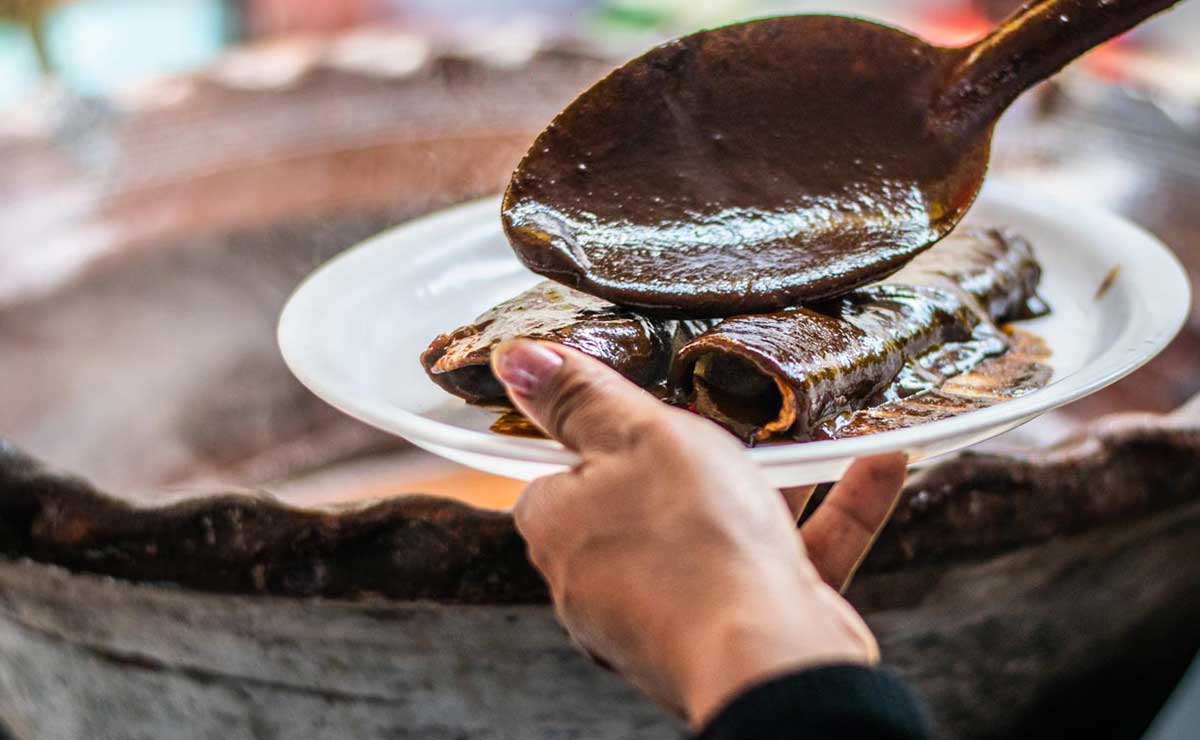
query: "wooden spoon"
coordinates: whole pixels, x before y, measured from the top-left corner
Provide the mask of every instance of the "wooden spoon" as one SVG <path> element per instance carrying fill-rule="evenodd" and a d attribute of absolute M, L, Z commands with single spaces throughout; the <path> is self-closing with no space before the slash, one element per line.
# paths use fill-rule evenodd
<path fill-rule="evenodd" d="M 994 121 L 1018 95 L 1087 50 L 1174 4 L 1177 0 L 1038 0 L 1023 7 L 979 42 L 962 48 L 940 48 L 894 28 L 854 18 L 819 15 L 768 18 L 705 31 L 671 41 L 620 67 L 577 98 L 541 133 L 512 177 L 501 209 L 505 230 L 520 259 L 534 271 L 612 301 L 656 312 L 701 317 L 764 311 L 834 296 L 888 275 L 948 233 L 968 209 L 983 182 Z"/>

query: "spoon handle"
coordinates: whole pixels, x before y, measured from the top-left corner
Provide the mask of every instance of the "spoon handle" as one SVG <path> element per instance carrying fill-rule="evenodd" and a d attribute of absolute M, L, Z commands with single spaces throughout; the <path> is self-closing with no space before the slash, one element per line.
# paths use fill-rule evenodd
<path fill-rule="evenodd" d="M 972 133 L 990 124 L 1025 90 L 1055 73 L 1068 63 L 1095 46 L 1126 31 L 1152 15 L 1173 5 L 1179 0 L 1030 0 L 980 41 L 958 50 L 945 82 L 933 103 L 934 119 L 958 133 Z"/>

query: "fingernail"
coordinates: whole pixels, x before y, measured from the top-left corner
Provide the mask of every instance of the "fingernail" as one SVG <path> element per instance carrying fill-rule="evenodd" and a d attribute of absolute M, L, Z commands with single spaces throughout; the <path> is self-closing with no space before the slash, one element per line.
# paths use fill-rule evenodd
<path fill-rule="evenodd" d="M 501 381 L 520 395 L 531 396 L 536 394 L 557 372 L 563 363 L 562 357 L 544 346 L 535 342 L 518 340 L 500 344 L 493 352 L 492 359 L 493 371 Z"/>

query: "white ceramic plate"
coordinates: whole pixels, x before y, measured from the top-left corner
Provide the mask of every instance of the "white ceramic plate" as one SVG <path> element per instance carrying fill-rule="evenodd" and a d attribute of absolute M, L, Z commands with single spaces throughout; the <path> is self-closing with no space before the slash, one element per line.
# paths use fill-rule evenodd
<path fill-rule="evenodd" d="M 509 248 L 500 228 L 498 199 L 488 199 L 459 206 L 389 230 L 336 257 L 311 275 L 296 291 L 282 313 L 277 335 L 285 360 L 297 377 L 321 398 L 361 420 L 404 437 L 428 450 L 477 469 L 527 480 L 565 468 L 578 458 L 553 441 L 499 435 L 488 431 L 496 415 L 448 395 L 427 378 L 417 358 L 435 335 L 470 322 L 476 315 L 540 280 L 521 266 Z M 1046 411 L 1088 395 L 1130 373 L 1162 350 L 1183 324 L 1189 305 L 1189 286 L 1181 266 L 1159 240 L 1113 214 L 995 181 L 986 187 L 967 220 L 976 225 L 1009 225 L 1030 239 L 1044 268 L 1041 293 L 1054 310 L 1049 316 L 1022 324 L 1045 339 L 1053 350 L 1054 377 L 1048 386 L 1019 398 L 953 418 L 857 438 L 756 448 L 748 452 L 776 485 L 797 485 L 839 478 L 853 457 L 905 449 L 913 462 L 964 448 L 1017 426 Z M 1121 269 L 1110 290 L 1097 299 L 1097 287 L 1115 266 Z"/>

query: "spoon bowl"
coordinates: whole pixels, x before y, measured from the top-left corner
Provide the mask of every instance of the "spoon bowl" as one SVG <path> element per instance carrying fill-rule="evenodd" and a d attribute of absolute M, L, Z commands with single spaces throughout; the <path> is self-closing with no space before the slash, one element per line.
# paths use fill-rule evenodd
<path fill-rule="evenodd" d="M 1084 51 L 1171 4 L 1173 0 L 1044 0 L 1028 5 L 977 44 L 960 48 L 938 47 L 892 27 L 856 18 L 822 15 L 773 17 L 707 30 L 666 43 L 620 67 L 576 99 L 541 134 L 515 172 L 502 202 L 503 229 L 521 261 L 535 272 L 612 301 L 659 314 L 712 317 L 761 312 L 832 297 L 887 276 L 948 233 L 969 208 L 984 181 L 995 119 L 1019 93 Z"/>

